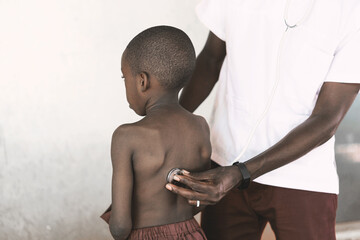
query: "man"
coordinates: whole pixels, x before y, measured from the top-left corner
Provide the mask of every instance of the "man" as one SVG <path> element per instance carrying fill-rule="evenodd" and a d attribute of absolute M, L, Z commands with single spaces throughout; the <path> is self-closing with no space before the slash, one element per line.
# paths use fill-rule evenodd
<path fill-rule="evenodd" d="M 171 184 L 165 186 L 170 190 L 187 198 L 192 205 L 210 205 L 203 211 L 202 226 L 209 239 L 260 239 L 264 227 L 268 221 L 278 239 L 310 239 L 325 240 L 335 239 L 335 222 L 338 188 L 338 180 L 334 155 L 334 133 L 359 92 L 360 82 L 360 2 L 356 0 L 316 0 L 300 1 L 280 0 L 274 1 L 252 0 L 203 0 L 197 10 L 200 20 L 211 30 L 204 48 L 198 57 L 193 77 L 181 94 L 181 104 L 190 111 L 194 111 L 209 94 L 217 81 L 219 86 L 210 124 L 214 166 L 223 166 L 201 173 L 189 173 L 185 171 L 176 179 L 192 188 L 187 189 Z"/>

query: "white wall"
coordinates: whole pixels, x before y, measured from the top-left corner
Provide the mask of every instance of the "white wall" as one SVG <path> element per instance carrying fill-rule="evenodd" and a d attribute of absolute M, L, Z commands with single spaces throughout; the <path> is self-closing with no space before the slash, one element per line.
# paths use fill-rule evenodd
<path fill-rule="evenodd" d="M 31 0 L 0 0 L 0 240 L 35 239 L 82 239 L 86 240 L 99 239 L 111 239 L 107 227 L 98 217 L 110 202 L 110 190 L 111 166 L 109 156 L 109 148 L 112 132 L 118 125 L 140 119 L 129 109 L 126 101 L 123 82 L 120 78 L 120 59 L 122 51 L 133 36 L 148 27 L 161 24 L 176 26 L 188 33 L 199 54 L 207 35 L 207 31 L 197 19 L 194 12 L 194 8 L 198 1 L 192 0 L 159 0 L 155 1 L 141 0 Z M 208 117 L 210 103 L 197 112 Z"/>

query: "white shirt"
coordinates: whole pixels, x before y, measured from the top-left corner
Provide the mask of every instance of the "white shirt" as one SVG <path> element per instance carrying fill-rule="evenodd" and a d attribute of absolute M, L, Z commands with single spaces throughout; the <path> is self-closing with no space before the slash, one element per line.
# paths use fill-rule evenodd
<path fill-rule="evenodd" d="M 276 79 L 277 57 L 280 42 L 286 28 L 284 21 L 284 11 L 287 0 L 203 0 L 197 7 L 198 17 L 211 31 L 226 43 L 227 54 L 220 73 L 218 90 L 210 123 L 213 152 L 212 159 L 221 165 L 231 165 L 245 146 L 254 125 L 264 111 L 266 105 L 269 100 Z M 311 12 L 302 24 L 287 31 L 284 37 L 280 61 L 279 82 L 269 111 L 257 128 L 247 149 L 240 161 L 246 161 L 274 145 L 293 129 L 309 117 L 315 105 L 321 85 L 326 81 L 350 83 L 360 83 L 360 0 L 316 0 Z M 338 194 L 338 179 L 334 154 L 334 137 L 297 160 L 260 177 L 254 181 L 264 184 L 288 188 Z M 297 23 L 305 14 L 312 0 L 292 0 L 288 12 L 287 22 L 291 25 Z"/>

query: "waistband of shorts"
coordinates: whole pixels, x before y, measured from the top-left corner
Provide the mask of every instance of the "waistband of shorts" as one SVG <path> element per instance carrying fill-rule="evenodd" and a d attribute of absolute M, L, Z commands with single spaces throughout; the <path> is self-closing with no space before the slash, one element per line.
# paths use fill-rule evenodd
<path fill-rule="evenodd" d="M 174 223 L 163 225 L 158 226 L 141 228 L 137 229 L 133 229 L 130 235 L 130 239 L 145 239 L 150 237 L 150 236 L 154 239 L 166 237 L 170 237 L 179 236 L 198 231 L 200 229 L 201 229 L 197 221 L 193 218 L 191 218 L 191 219 L 176 223 Z"/>

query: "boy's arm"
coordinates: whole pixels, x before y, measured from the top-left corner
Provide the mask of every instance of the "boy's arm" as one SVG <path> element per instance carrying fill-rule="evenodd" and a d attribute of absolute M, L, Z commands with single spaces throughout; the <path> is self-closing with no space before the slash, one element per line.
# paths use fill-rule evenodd
<path fill-rule="evenodd" d="M 121 125 L 114 133 L 113 135 L 111 147 L 111 157 L 113 169 L 112 186 L 112 206 L 109 224 L 111 235 L 117 240 L 126 239 L 131 231 L 132 227 L 131 208 L 133 185 L 132 149 L 130 145 L 126 127 Z"/>

